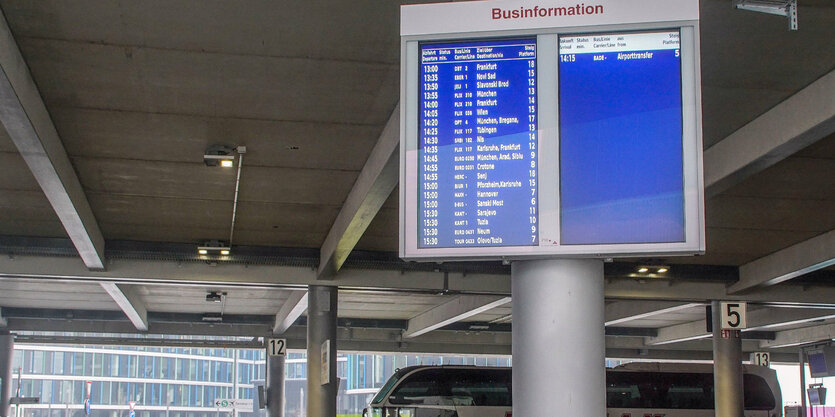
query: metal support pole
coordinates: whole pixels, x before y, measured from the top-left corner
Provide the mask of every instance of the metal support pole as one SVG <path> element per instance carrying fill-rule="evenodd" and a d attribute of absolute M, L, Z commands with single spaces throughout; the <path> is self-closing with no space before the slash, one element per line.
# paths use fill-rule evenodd
<path fill-rule="evenodd" d="M 267 376 L 266 380 L 267 386 L 267 417 L 284 417 L 285 399 L 285 356 L 279 355 L 275 356 L 267 356 Z"/>
<path fill-rule="evenodd" d="M 239 377 L 238 373 L 238 369 L 239 349 L 233 349 L 233 392 L 232 399 L 237 400 L 239 395 L 238 392 L 238 383 Z M 236 409 L 233 408 L 232 413 L 232 417 L 238 417 L 238 413 Z"/>
<path fill-rule="evenodd" d="M 721 330 L 721 303 L 713 300 L 711 309 L 712 313 L 714 376 L 715 406 L 715 417 L 743 417 L 744 410 L 743 391 L 742 348 L 740 330 Z"/>
<path fill-rule="evenodd" d="M 307 417 L 335 417 L 338 382 L 336 376 L 336 365 L 337 295 L 338 291 L 336 287 L 309 285 L 307 337 Z M 321 349 L 329 343 L 329 354 L 325 358 Z M 323 365 L 327 366 L 327 373 L 322 373 Z M 324 383 L 323 376 L 327 377 L 328 382 Z"/>
<path fill-rule="evenodd" d="M 0 333 L 0 417 L 9 417 L 11 412 L 10 399 L 12 395 L 12 380 L 13 378 L 12 367 L 14 348 L 14 336 L 5 330 Z"/>
<path fill-rule="evenodd" d="M 806 386 L 805 369 L 805 358 L 804 349 L 800 347 L 799 354 L 799 366 L 800 382 L 801 404 L 801 416 L 806 417 L 807 415 Z"/>
<path fill-rule="evenodd" d="M 514 262 L 512 266 L 513 326 L 512 332 L 513 376 L 513 416 L 554 416 L 554 405 L 559 404 L 560 416 L 606 417 L 605 384 L 604 279 L 603 261 L 585 258 L 584 260 L 539 260 Z"/>

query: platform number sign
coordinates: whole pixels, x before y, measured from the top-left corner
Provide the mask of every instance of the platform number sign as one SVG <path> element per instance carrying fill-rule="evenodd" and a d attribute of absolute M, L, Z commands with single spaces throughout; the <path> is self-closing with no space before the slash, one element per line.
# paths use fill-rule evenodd
<path fill-rule="evenodd" d="M 739 330 L 747 328 L 747 322 L 746 318 L 747 304 L 744 302 L 721 302 L 721 329 L 726 330 Z"/>
<path fill-rule="evenodd" d="M 751 363 L 755 365 L 759 366 L 770 367 L 770 352 L 755 352 L 751 354 Z"/>
<path fill-rule="evenodd" d="M 267 344 L 267 348 L 268 356 L 282 356 L 286 355 L 286 339 L 268 339 Z"/>

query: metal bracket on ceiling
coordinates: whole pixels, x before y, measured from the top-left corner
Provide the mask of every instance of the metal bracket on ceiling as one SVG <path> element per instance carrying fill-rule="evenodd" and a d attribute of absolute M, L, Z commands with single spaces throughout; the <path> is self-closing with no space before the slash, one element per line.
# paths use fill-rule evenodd
<path fill-rule="evenodd" d="M 737 9 L 764 13 L 787 17 L 790 30 L 794 31 L 798 30 L 797 0 L 734 0 L 734 7 Z"/>

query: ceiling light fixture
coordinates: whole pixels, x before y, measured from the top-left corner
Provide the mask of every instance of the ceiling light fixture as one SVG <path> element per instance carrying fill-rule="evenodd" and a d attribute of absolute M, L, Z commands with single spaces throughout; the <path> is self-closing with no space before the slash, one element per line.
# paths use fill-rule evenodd
<path fill-rule="evenodd" d="M 227 256 L 231 254 L 231 248 L 224 242 L 216 240 L 206 242 L 202 245 L 197 248 L 199 255 L 206 256 Z"/>
<path fill-rule="evenodd" d="M 225 145 L 211 145 L 205 152 L 203 156 L 203 161 L 206 166 L 219 166 L 229 168 L 234 167 L 235 153 L 236 149 Z"/>
<path fill-rule="evenodd" d="M 225 295 L 225 293 L 221 293 L 217 291 L 210 291 L 206 296 L 206 302 L 213 302 L 217 303 L 222 302 Z"/>
<path fill-rule="evenodd" d="M 640 273 L 645 273 L 649 271 L 649 269 L 645 267 L 642 267 L 637 270 Z"/>
<path fill-rule="evenodd" d="M 668 270 L 668 268 L 664 267 L 662 267 L 657 270 L 658 273 L 666 273 Z"/>

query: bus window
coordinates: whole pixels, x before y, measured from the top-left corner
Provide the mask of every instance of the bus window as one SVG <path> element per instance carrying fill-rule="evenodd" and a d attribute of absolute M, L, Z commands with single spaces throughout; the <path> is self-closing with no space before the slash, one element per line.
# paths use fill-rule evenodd
<path fill-rule="evenodd" d="M 410 375 L 395 389 L 390 397 L 390 403 L 397 405 L 412 405 L 416 404 L 429 405 L 468 406 L 499 406 L 510 407 L 512 403 L 512 393 L 511 374 L 510 370 L 484 369 L 463 369 L 447 368 L 431 369 L 416 372 Z"/>
<path fill-rule="evenodd" d="M 713 374 L 709 373 L 634 372 L 613 372 L 607 372 L 607 408 L 680 409 L 693 409 L 706 410 L 715 408 Z M 762 377 L 751 374 L 744 374 L 744 402 L 746 410 L 771 410 L 775 408 L 776 401 L 767 383 Z"/>

